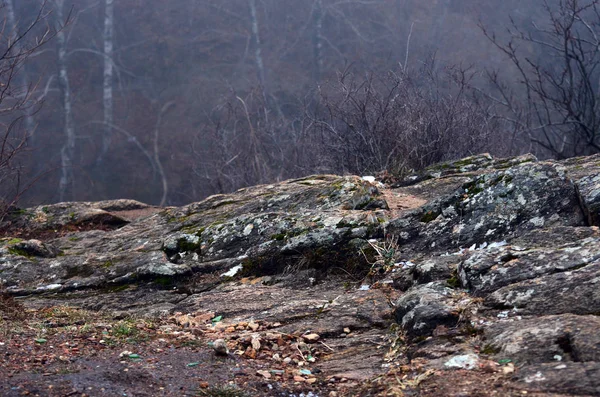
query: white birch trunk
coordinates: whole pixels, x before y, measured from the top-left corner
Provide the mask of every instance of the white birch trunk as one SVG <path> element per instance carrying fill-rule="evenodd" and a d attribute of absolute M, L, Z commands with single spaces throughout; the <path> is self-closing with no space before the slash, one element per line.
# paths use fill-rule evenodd
<path fill-rule="evenodd" d="M 321 81 L 323 66 L 323 38 L 322 33 L 324 13 L 323 7 L 322 0 L 315 0 L 314 19 L 314 33 L 313 42 L 314 64 L 314 79 L 317 84 Z"/>
<path fill-rule="evenodd" d="M 65 142 L 61 150 L 61 177 L 59 181 L 59 199 L 61 202 L 72 198 L 73 182 L 73 159 L 75 148 L 75 128 L 73 120 L 72 100 L 71 96 L 67 65 L 67 61 L 66 36 L 61 24 L 64 19 L 64 0 L 55 0 L 56 8 L 56 27 L 57 33 L 56 37 L 58 49 L 58 83 L 63 104 L 63 121 L 65 137 Z"/>
<path fill-rule="evenodd" d="M 259 26 L 256 7 L 256 0 L 248 0 L 251 14 L 252 32 L 253 37 L 255 46 L 255 61 L 256 63 L 259 82 L 262 87 L 264 95 L 265 89 L 265 71 L 264 62 L 262 56 L 262 46 L 260 37 Z"/>
<path fill-rule="evenodd" d="M 97 164 L 100 164 L 107 153 L 111 144 L 113 120 L 114 116 L 113 111 L 113 43 L 114 21 L 114 0 L 105 0 L 104 33 L 104 67 L 103 96 L 104 118 L 102 142 L 102 146 L 101 151 L 97 160 Z"/>
<path fill-rule="evenodd" d="M 29 77 L 23 64 L 23 69 L 20 71 L 19 76 L 18 83 L 21 87 L 22 91 L 26 133 L 30 142 L 33 138 L 35 130 L 35 123 L 32 114 L 33 109 L 31 108 L 33 105 L 29 99 L 30 93 L 30 84 Z M 7 0 L 5 3 L 9 25 L 9 29 L 12 29 L 12 33 L 11 40 L 15 40 L 19 35 L 13 0 Z M 14 47 L 14 51 L 17 55 L 22 52 L 22 47 L 18 41 Z"/>

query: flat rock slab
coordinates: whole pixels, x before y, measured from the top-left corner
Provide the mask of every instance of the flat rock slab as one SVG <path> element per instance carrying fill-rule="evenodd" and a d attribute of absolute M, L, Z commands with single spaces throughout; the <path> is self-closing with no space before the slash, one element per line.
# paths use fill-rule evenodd
<path fill-rule="evenodd" d="M 502 287 L 486 297 L 484 302 L 486 306 L 499 309 L 507 309 L 518 308 L 521 313 L 531 315 L 543 315 L 569 313 L 582 315 L 600 313 L 600 291 L 598 287 L 600 282 L 600 260 L 596 260 L 582 268 L 570 271 L 565 271 L 536 278 Z"/>
<path fill-rule="evenodd" d="M 565 244 L 555 241 L 547 241 L 552 247 L 539 247 L 525 248 L 520 245 L 508 245 L 494 248 L 478 250 L 467 259 L 461 262 L 458 267 L 458 273 L 462 286 L 478 296 L 484 296 L 501 288 L 522 281 L 534 279 L 547 275 L 583 268 L 594 263 L 600 259 L 600 237 L 593 236 Z"/>
<path fill-rule="evenodd" d="M 535 392 L 536 391 L 547 393 L 565 393 L 566 395 L 585 396 L 595 396 L 600 395 L 600 364 L 596 362 L 590 363 L 569 362 L 567 363 L 548 363 L 526 366 L 520 370 L 517 378 L 522 388 Z"/>
<path fill-rule="evenodd" d="M 567 315 L 548 316 L 518 320 L 502 321 L 486 328 L 484 335 L 488 349 L 493 350 L 495 355 L 499 359 L 510 359 L 518 365 L 525 363 L 542 363 L 546 362 L 558 364 L 571 361 L 580 362 L 600 362 L 600 318 L 596 316 L 580 316 L 567 314 Z"/>
<path fill-rule="evenodd" d="M 553 163 L 527 163 L 474 176 L 455 187 L 450 192 L 446 191 L 420 208 L 390 222 L 387 230 L 399 237 L 401 243 L 414 254 L 421 252 L 454 252 L 460 248 L 500 241 L 517 236 L 530 230 L 558 226 L 581 226 L 584 221 L 573 182 L 566 176 L 564 167 Z M 433 183 L 429 180 L 424 183 Z"/>

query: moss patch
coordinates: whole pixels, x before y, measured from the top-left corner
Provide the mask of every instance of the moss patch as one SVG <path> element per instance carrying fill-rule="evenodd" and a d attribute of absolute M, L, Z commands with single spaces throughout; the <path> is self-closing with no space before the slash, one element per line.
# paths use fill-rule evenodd
<path fill-rule="evenodd" d="M 23 240 L 19 238 L 12 238 L 7 241 L 4 241 L 3 244 L 6 245 L 12 245 L 17 244 L 23 242 Z"/>
<path fill-rule="evenodd" d="M 486 344 L 480 351 L 480 353 L 486 355 L 494 355 L 499 353 L 501 351 L 498 348 L 490 344 Z"/>
<path fill-rule="evenodd" d="M 420 220 L 420 222 L 427 223 L 434 221 L 440 214 L 440 212 L 431 210 L 432 211 L 428 211 L 423 214 Z"/>
<path fill-rule="evenodd" d="M 25 258 L 30 258 L 33 256 L 27 250 L 17 247 L 13 246 L 8 248 L 8 252 L 13 255 L 27 257 Z"/>

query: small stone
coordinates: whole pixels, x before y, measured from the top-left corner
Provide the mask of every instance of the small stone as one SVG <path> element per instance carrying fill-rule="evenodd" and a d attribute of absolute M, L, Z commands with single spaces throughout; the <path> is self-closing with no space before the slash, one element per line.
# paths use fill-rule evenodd
<path fill-rule="evenodd" d="M 316 342 L 320 337 L 319 335 L 315 333 L 310 333 L 312 334 L 303 335 L 304 340 L 308 342 Z"/>
<path fill-rule="evenodd" d="M 131 354 L 133 354 L 133 352 L 126 350 L 122 352 L 119 355 L 119 357 L 123 357 L 128 356 Z"/>
<path fill-rule="evenodd" d="M 228 355 L 228 350 L 226 342 L 222 339 L 216 339 L 212 344 L 212 346 L 214 350 L 217 355 L 225 356 Z"/>
<path fill-rule="evenodd" d="M 504 375 L 508 375 L 514 373 L 515 370 L 514 365 L 513 363 L 508 363 L 508 364 L 503 367 L 502 366 L 502 371 Z"/>
<path fill-rule="evenodd" d="M 344 333 L 349 334 L 351 332 L 350 328 L 347 327 L 343 329 Z"/>
<path fill-rule="evenodd" d="M 288 364 L 293 360 L 289 357 L 287 357 L 283 359 L 283 362 L 286 364 Z"/>
<path fill-rule="evenodd" d="M 313 384 L 317 382 L 317 379 L 313 377 L 314 378 L 309 378 L 305 381 L 308 382 L 306 383 Z"/>
<path fill-rule="evenodd" d="M 293 377 L 293 380 L 297 382 L 303 382 L 305 381 L 304 377 L 296 375 L 296 376 Z"/>
<path fill-rule="evenodd" d="M 247 327 L 253 331 L 257 331 L 259 328 L 260 327 L 259 324 L 253 322 L 249 322 L 251 323 L 248 323 Z"/>
<path fill-rule="evenodd" d="M 280 361 L 281 359 L 279 354 L 278 353 L 274 353 L 276 354 L 273 354 L 272 359 L 276 361 Z"/>
<path fill-rule="evenodd" d="M 479 365 L 479 369 L 483 371 L 483 372 L 487 372 L 492 373 L 497 371 L 498 369 L 498 365 L 495 361 L 487 360 L 482 360 Z"/>
<path fill-rule="evenodd" d="M 338 395 L 338 393 L 334 391 L 331 391 L 328 395 L 328 397 L 337 397 Z"/>
<path fill-rule="evenodd" d="M 199 384 L 200 388 L 207 388 L 209 387 L 209 383 L 207 382 L 200 382 Z"/>
<path fill-rule="evenodd" d="M 269 379 L 272 377 L 271 373 L 265 370 L 258 370 L 256 373 L 259 375 L 263 376 L 264 378 Z"/>
<path fill-rule="evenodd" d="M 261 347 L 260 338 L 256 337 L 253 337 L 251 341 L 252 348 L 257 351 L 260 350 Z"/>
<path fill-rule="evenodd" d="M 248 347 L 245 352 L 244 355 L 249 358 L 251 359 L 255 359 L 257 355 L 257 352 L 252 347 Z"/>
<path fill-rule="evenodd" d="M 231 333 L 235 332 L 236 328 L 235 330 L 235 327 L 229 327 L 225 329 L 226 334 L 227 333 Z"/>

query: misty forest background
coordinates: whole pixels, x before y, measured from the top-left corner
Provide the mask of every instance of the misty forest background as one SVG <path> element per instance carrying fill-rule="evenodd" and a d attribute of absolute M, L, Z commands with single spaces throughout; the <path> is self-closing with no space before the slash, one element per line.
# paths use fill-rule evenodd
<path fill-rule="evenodd" d="M 371 174 L 384 170 L 399 175 L 440 161 L 483 152 L 504 156 L 531 152 L 543 158 L 561 158 L 600 152 L 598 133 L 600 76 L 599 53 L 600 19 L 596 1 L 474 0 L 59 0 L 4 0 L 2 42 L 4 57 L 0 60 L 1 118 L 5 140 L 0 159 L 2 198 L 28 205 L 61 201 L 130 198 L 153 204 L 180 205 L 255 184 L 272 182 L 316 173 Z M 22 56 L 17 64 L 10 55 L 19 51 Z M 11 45 L 20 36 L 19 46 Z"/>

